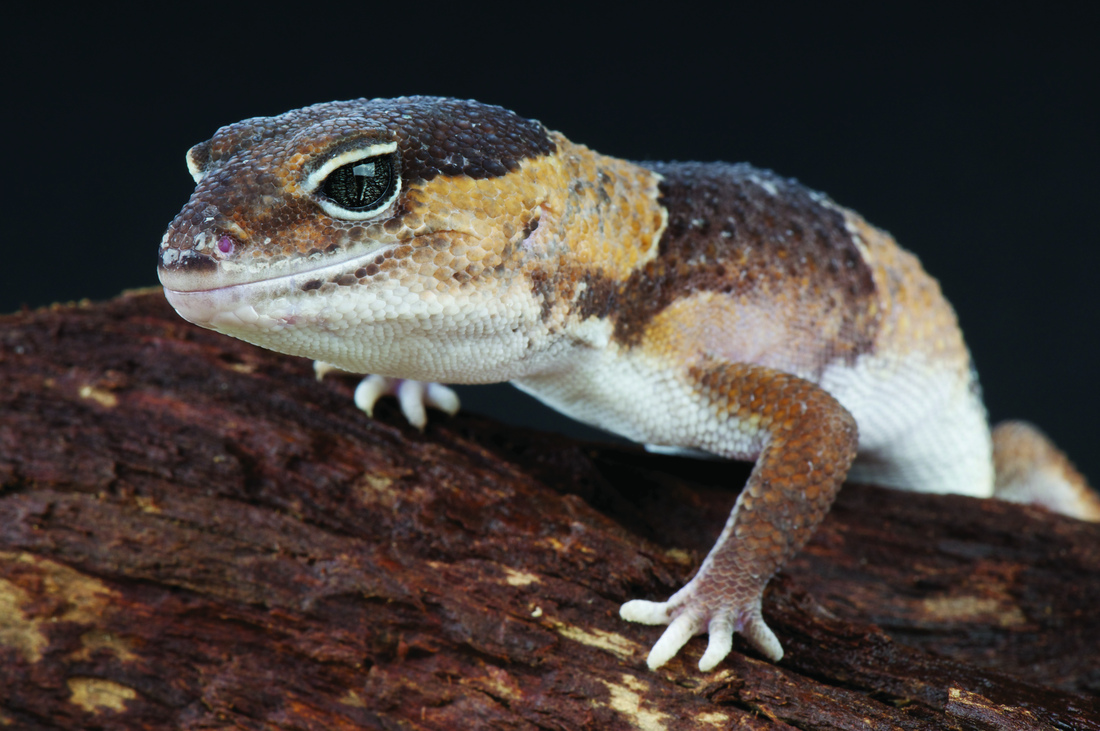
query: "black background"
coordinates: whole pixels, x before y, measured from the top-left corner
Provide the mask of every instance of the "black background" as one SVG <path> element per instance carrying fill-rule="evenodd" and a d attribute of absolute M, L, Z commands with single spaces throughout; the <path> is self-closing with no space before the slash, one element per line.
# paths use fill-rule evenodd
<path fill-rule="evenodd" d="M 889 7 L 837 10 L 829 4 L 730 7 L 721 11 L 627 4 L 607 13 L 542 3 L 483 12 L 456 3 L 442 16 L 427 4 L 361 4 L 351 7 L 271 4 L 247 11 L 225 6 L 111 15 L 96 7 L 12 21 L 4 47 L 5 203 L 0 280 L 0 312 L 86 297 L 105 299 L 125 288 L 154 285 L 158 239 L 193 187 L 182 156 L 221 125 L 325 100 L 418 93 L 467 97 L 504 105 L 607 154 L 632 159 L 745 160 L 800 179 L 890 231 L 937 276 L 957 310 L 978 366 L 993 419 L 1022 416 L 1042 425 L 1095 482 L 1100 481 L 1100 454 L 1095 445 L 1100 392 L 1095 379 L 1100 234 L 1094 224 L 1100 182 L 1098 25 L 1091 11 L 1023 11 L 1002 4 L 994 13 Z M 517 410 L 507 393 L 463 393 L 474 409 Z"/>

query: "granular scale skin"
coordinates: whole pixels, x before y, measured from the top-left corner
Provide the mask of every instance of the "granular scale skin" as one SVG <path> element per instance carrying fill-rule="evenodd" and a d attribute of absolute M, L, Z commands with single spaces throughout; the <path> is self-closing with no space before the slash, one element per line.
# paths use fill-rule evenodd
<path fill-rule="evenodd" d="M 690 636 L 706 629 L 713 636 L 736 629 L 775 662 L 782 658 L 782 649 L 760 614 L 760 596 L 768 580 L 808 540 L 829 509 L 856 454 L 858 439 L 856 421 L 827 393 L 800 378 L 765 368 L 741 365 L 716 365 L 693 369 L 691 374 L 716 406 L 720 419 L 740 424 L 756 424 L 750 431 L 762 434 L 764 446 L 725 527 L 695 579 L 666 603 L 655 607 L 647 603 L 632 603 L 641 611 L 655 610 L 682 620 Z M 740 613 L 731 613 L 729 606 L 739 607 Z M 700 666 L 712 667 L 705 657 Z"/>
<path fill-rule="evenodd" d="M 770 577 L 811 536 L 847 475 L 903 489 L 1004 497 L 1038 503 L 1084 518 L 1095 514 L 1096 497 L 1073 469 L 1046 470 L 1023 459 L 1060 453 L 1035 449 L 1036 431 L 1011 444 L 989 430 L 970 359 L 953 311 L 933 278 L 886 233 L 799 183 L 741 164 L 633 163 L 600 155 L 508 110 L 468 101 L 410 97 L 330 103 L 231 125 L 187 153 L 197 190 L 160 243 L 160 276 L 170 302 L 187 320 L 274 350 L 317 360 L 320 367 L 373 375 L 358 388 L 355 403 L 368 412 L 383 393 L 396 393 L 413 422 L 423 426 L 425 405 L 457 409 L 445 389 L 416 382 L 487 383 L 507 380 L 568 415 L 664 451 L 698 451 L 757 463 L 725 529 L 693 580 L 667 602 L 631 601 L 621 609 L 624 619 L 670 625 L 649 656 L 651 668 L 667 662 L 694 633 L 711 635 L 699 667 L 711 670 L 729 653 L 734 630 L 774 661 L 783 649 L 760 615 L 761 594 Z M 369 186 L 379 197 L 347 207 L 331 178 L 389 171 Z M 994 448 L 998 467 L 1012 480 L 994 478 Z"/>

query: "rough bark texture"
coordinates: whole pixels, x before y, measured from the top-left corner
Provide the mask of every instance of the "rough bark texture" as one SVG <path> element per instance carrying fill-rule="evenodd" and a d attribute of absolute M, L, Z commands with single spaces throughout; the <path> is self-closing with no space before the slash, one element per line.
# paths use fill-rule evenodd
<path fill-rule="evenodd" d="M 663 599 L 687 580 L 719 529 L 748 468 L 659 457 L 516 429 L 471 416 L 433 418 L 424 435 L 406 426 L 390 403 L 372 421 L 352 407 L 350 381 L 315 382 L 309 366 L 188 325 L 173 314 L 158 292 L 142 292 L 103 304 L 64 306 L 0 317 L 0 729 L 229 728 L 266 729 L 924 729 L 1100 729 L 1100 527 L 1004 503 L 848 486 L 809 546 L 773 581 L 765 597 L 765 615 L 787 650 L 778 666 L 756 657 L 741 643 L 715 673 L 703 674 L 694 667 L 706 643 L 696 638 L 668 667 L 649 673 L 643 659 L 661 630 L 621 622 L 617 607 L 629 598 Z"/>

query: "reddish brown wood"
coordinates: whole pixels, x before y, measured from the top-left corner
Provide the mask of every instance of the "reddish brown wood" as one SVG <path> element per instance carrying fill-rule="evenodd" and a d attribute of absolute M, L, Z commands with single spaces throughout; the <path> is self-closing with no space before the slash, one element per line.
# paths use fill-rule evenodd
<path fill-rule="evenodd" d="M 0 318 L 0 728 L 466 729 L 995 728 L 1100 729 L 1100 528 L 1010 504 L 849 486 L 809 546 L 771 583 L 764 612 L 788 652 L 779 666 L 762 661 L 741 644 L 716 673 L 699 674 L 700 638 L 658 673 L 645 670 L 644 656 L 660 630 L 621 622 L 616 609 L 626 598 L 663 598 L 686 580 L 720 527 L 746 473 L 744 467 L 664 458 L 507 427 L 474 416 L 436 417 L 423 435 L 405 425 L 389 404 L 371 421 L 352 407 L 350 382 L 313 380 L 308 362 L 273 355 L 177 319 L 158 292 L 141 292 L 101 304 L 54 307 Z"/>

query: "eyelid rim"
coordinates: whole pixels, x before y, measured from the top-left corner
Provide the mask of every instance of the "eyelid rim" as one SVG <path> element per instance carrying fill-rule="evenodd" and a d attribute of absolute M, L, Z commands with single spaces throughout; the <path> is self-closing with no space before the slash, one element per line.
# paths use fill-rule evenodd
<path fill-rule="evenodd" d="M 392 207 L 401 192 L 401 178 L 396 159 L 392 165 L 393 177 L 393 191 L 389 198 L 376 207 L 362 211 L 355 211 L 339 206 L 322 194 L 317 194 L 326 177 L 337 169 L 351 163 L 361 160 L 397 153 L 397 141 L 390 142 L 373 144 L 365 147 L 356 147 L 336 155 L 308 176 L 302 189 L 305 193 L 311 196 L 330 217 L 340 220 L 357 221 L 367 220 L 379 217 Z"/>
<path fill-rule="evenodd" d="M 396 141 L 372 144 L 364 147 L 355 147 L 334 156 L 308 175 L 303 185 L 303 191 L 308 194 L 313 194 L 318 190 L 325 179 L 335 170 L 345 165 L 362 159 L 395 153 L 397 149 Z"/>

